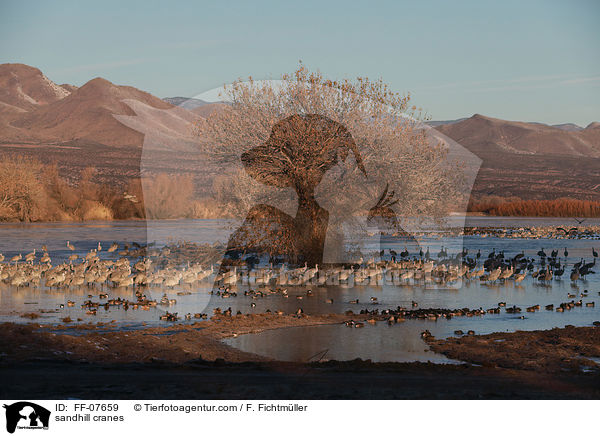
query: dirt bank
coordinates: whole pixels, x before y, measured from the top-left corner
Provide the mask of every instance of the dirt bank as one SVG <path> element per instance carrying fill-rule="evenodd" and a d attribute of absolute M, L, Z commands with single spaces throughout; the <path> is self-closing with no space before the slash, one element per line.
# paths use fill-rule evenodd
<path fill-rule="evenodd" d="M 452 337 L 444 340 L 437 340 L 432 337 L 426 339 L 433 351 L 443 354 L 450 358 L 490 367 L 498 367 L 549 373 L 590 371 L 600 375 L 600 327 L 576 327 L 568 326 L 564 328 L 555 328 L 550 330 L 532 331 L 519 331 L 511 333 L 496 333 L 479 336 Z"/>
<path fill-rule="evenodd" d="M 598 355 L 600 328 L 569 328 L 538 332 L 524 332 L 428 341 L 434 350 L 477 365 L 438 365 L 427 363 L 373 363 L 369 361 L 290 363 L 271 361 L 264 357 L 239 351 L 220 342 L 222 338 L 274 328 L 337 323 L 349 318 L 343 315 L 306 316 L 263 314 L 215 318 L 193 324 L 131 331 L 115 331 L 113 323 L 57 327 L 8 323 L 0 325 L 0 394 L 3 398 L 160 399 L 521 399 L 600 399 L 600 378 L 597 372 L 583 372 L 595 362 L 572 365 L 564 362 L 583 359 L 578 355 Z"/>
<path fill-rule="evenodd" d="M 240 351 L 221 342 L 223 338 L 277 328 L 341 323 L 349 318 L 344 315 L 335 314 L 327 315 L 302 315 L 252 314 L 254 315 L 214 316 L 209 320 L 190 324 L 151 328 L 129 331 L 117 330 L 113 323 L 86 324 L 74 326 L 63 325 L 55 326 L 43 326 L 35 323 L 23 324 L 5 323 L 0 325 L 0 350 L 3 361 L 22 361 L 32 359 L 54 359 L 59 358 L 74 361 L 122 363 L 161 361 L 179 363 L 195 359 L 215 360 L 222 359 L 232 362 L 253 361 L 263 361 L 268 359 L 260 356 Z M 353 318 L 360 319 L 360 315 Z"/>

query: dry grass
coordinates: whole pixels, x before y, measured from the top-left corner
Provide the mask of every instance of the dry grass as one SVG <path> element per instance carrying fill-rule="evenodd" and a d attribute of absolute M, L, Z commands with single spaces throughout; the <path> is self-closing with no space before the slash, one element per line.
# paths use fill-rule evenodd
<path fill-rule="evenodd" d="M 507 198 L 491 196 L 482 198 L 478 200 L 471 200 L 468 211 L 471 212 L 482 212 L 490 215 L 501 216 L 522 216 L 545 217 L 600 217 L 600 202 L 563 198 L 552 200 L 524 200 L 514 197 Z"/>
<path fill-rule="evenodd" d="M 185 217 L 191 216 L 193 196 L 194 194 L 194 183 L 192 177 L 188 175 L 168 175 L 163 173 L 151 178 L 150 177 L 142 179 L 147 217 L 153 219 L 165 219 Z"/>

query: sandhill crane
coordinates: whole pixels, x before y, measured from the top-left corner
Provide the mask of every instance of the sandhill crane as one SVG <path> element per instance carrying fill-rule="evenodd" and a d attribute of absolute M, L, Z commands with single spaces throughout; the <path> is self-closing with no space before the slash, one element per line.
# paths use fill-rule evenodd
<path fill-rule="evenodd" d="M 33 262 L 33 261 L 35 258 L 36 253 L 36 249 L 34 249 L 33 252 L 28 253 L 25 257 L 26 262 Z"/>
<path fill-rule="evenodd" d="M 20 254 L 15 256 L 14 255 L 11 259 L 11 262 L 14 262 L 15 264 L 22 259 L 22 255 Z"/>
<path fill-rule="evenodd" d="M 508 268 L 501 272 L 499 279 L 505 280 L 509 278 L 513 275 L 514 269 L 513 265 L 509 268 Z"/>
<path fill-rule="evenodd" d="M 498 268 L 490 272 L 489 276 L 488 277 L 488 281 L 494 282 L 495 281 L 499 278 L 502 271 L 500 267 L 498 267 Z"/>
<path fill-rule="evenodd" d="M 345 281 L 349 280 L 352 270 L 346 269 L 341 269 L 343 270 L 339 271 L 339 278 L 338 276 L 339 281 Z"/>
<path fill-rule="evenodd" d="M 526 270 L 525 272 L 517 274 L 515 274 L 514 279 L 515 283 L 519 283 L 523 281 L 527 275 L 527 274 Z"/>
<path fill-rule="evenodd" d="M 113 243 L 109 248 L 107 251 L 110 253 L 114 252 L 118 249 L 118 245 L 117 243 Z"/>
<path fill-rule="evenodd" d="M 318 272 L 318 264 L 313 268 L 308 269 L 304 272 L 303 276 L 303 280 L 302 278 L 303 283 L 306 283 L 312 279 Z"/>

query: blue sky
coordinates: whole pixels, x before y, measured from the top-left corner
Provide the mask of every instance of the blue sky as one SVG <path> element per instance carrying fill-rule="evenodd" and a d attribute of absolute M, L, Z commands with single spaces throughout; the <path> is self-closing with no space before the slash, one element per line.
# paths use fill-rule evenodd
<path fill-rule="evenodd" d="M 573 122 L 583 125 L 600 119 L 600 2 L 596 0 L 554 1 L 403 1 L 351 3 L 347 1 L 242 2 L 66 1 L 21 1 L 3 0 L 0 4 L 0 62 L 20 62 L 38 67 L 55 82 L 81 85 L 98 75 L 118 84 L 131 85 L 159 96 L 193 96 L 241 77 L 275 78 L 296 68 L 300 59 L 311 69 L 318 69 L 331 78 L 364 76 L 383 79 L 399 92 L 410 92 L 416 105 L 424 107 L 433 119 L 452 119 L 477 113 L 507 119 L 552 123 Z"/>

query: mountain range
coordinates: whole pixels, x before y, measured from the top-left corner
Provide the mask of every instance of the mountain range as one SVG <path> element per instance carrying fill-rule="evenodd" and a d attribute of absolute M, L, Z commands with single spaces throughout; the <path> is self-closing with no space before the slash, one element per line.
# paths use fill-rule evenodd
<path fill-rule="evenodd" d="M 70 172 L 75 180 L 81 167 L 92 165 L 98 167 L 101 177 L 119 183 L 138 174 L 144 135 L 125 120 L 143 108 L 145 122 L 154 130 L 168 135 L 181 125 L 207 115 L 221 105 L 187 97 L 160 98 L 130 86 L 119 86 L 101 78 L 92 79 L 81 87 L 54 83 L 37 68 L 21 64 L 1 64 L 0 69 L 0 153 L 25 153 L 47 162 L 58 162 L 62 172 Z M 449 121 L 430 121 L 430 125 L 480 157 L 484 161 L 475 185 L 475 194 L 482 195 L 518 196 L 524 198 L 551 198 L 566 196 L 589 199 L 600 199 L 600 122 L 592 123 L 585 128 L 569 123 L 553 125 L 531 122 L 509 121 L 476 114 L 470 117 Z M 185 162 L 194 152 L 182 148 L 181 160 L 166 170 L 193 171 L 193 165 Z"/>

